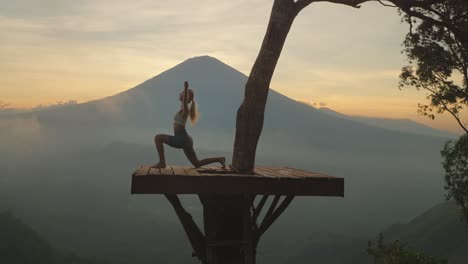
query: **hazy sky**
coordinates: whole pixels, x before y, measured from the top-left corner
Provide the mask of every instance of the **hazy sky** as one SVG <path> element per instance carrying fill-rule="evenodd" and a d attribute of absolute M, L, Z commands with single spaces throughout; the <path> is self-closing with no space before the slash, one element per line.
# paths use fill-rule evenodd
<path fill-rule="evenodd" d="M 203 55 L 209 55 L 215 57 L 248 75 L 263 38 L 273 0 L 200 1 L 186 0 L 160 1 L 156 0 L 14 0 L 0 0 L 0 101 L 8 103 L 14 107 L 27 107 L 70 100 L 81 102 L 108 96 L 130 88 L 191 57 Z M 360 9 L 325 3 L 311 4 L 296 19 L 288 37 L 272 82 L 272 88 L 294 99 L 315 104 L 321 104 L 346 114 L 404 118 L 409 118 L 437 127 L 459 131 L 454 120 L 447 116 L 431 121 L 417 116 L 416 108 L 417 102 L 424 102 L 425 93 L 411 89 L 397 90 L 399 70 L 405 65 L 405 57 L 401 53 L 401 42 L 409 27 L 401 22 L 396 9 L 381 6 L 375 3 L 367 3 Z"/>

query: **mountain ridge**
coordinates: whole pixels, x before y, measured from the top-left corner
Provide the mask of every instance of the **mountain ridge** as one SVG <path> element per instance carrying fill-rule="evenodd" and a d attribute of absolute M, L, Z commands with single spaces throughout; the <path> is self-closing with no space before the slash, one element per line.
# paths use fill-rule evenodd
<path fill-rule="evenodd" d="M 381 212 L 380 205 L 368 199 L 375 195 L 385 204 L 402 205 L 394 215 L 383 212 L 377 215 L 371 229 L 377 229 L 395 220 L 409 218 L 417 211 L 432 204 L 443 195 L 439 151 L 447 139 L 433 136 L 420 135 L 391 131 L 328 115 L 271 90 L 268 97 L 263 130 L 257 149 L 257 164 L 268 166 L 291 166 L 345 178 L 347 199 L 343 201 L 343 210 L 357 210 L 361 207 Z M 234 141 L 236 112 L 243 99 L 243 88 L 248 77 L 210 57 L 197 57 L 186 61 L 148 80 L 124 93 L 85 105 L 70 105 L 57 110 L 31 114 L 31 126 L 24 127 L 25 120 L 17 123 L 23 126 L 10 132 L 11 137 L 0 138 L 10 149 L 16 147 L 18 152 L 40 153 L 55 151 L 59 154 L 72 151 L 82 153 L 84 149 L 100 149 L 112 142 L 134 143 L 149 149 L 147 158 L 155 159 L 153 140 L 155 134 L 172 134 L 172 116 L 179 108 L 178 95 L 182 89 L 184 80 L 188 80 L 195 91 L 195 99 L 199 105 L 202 116 L 197 126 L 187 128 L 194 141 L 194 147 L 218 153 L 231 153 Z M 370 230 L 368 225 L 358 221 L 354 229 Z M 7 148 L 0 148 L 0 153 L 9 158 L 12 152 Z M 104 152 L 103 157 L 95 158 L 109 163 L 105 156 L 114 153 Z M 335 216 L 343 215 L 333 205 Z M 32 131 L 23 138 L 22 131 Z M 89 166 L 99 166 L 91 161 Z M 395 192 L 401 193 L 398 197 L 394 197 Z M 307 205 L 303 204 L 303 209 L 307 211 Z M 33 160 L 38 155 L 32 154 Z M 82 171 L 86 168 L 75 168 Z M 121 177 L 126 177 L 123 171 Z"/>
<path fill-rule="evenodd" d="M 335 116 L 351 120 L 378 127 L 390 130 L 410 133 L 428 135 L 454 139 L 458 137 L 458 135 L 454 133 L 444 130 L 434 128 L 420 123 L 415 121 L 408 118 L 392 118 L 374 117 L 351 115 L 347 115 L 336 111 L 327 107 L 322 107 L 317 110 Z"/>
<path fill-rule="evenodd" d="M 143 127 L 149 127 L 141 124 L 135 124 L 134 120 L 142 119 L 147 124 L 153 121 L 148 116 L 159 113 L 161 108 L 170 109 L 175 112 L 178 104 L 177 97 L 178 91 L 182 90 L 182 81 L 188 80 L 191 88 L 195 90 L 195 99 L 199 104 L 203 118 L 207 112 L 210 116 L 215 111 L 225 113 L 230 123 L 225 122 L 221 126 L 235 126 L 235 112 L 242 102 L 244 86 L 247 78 L 242 72 L 215 58 L 205 55 L 190 58 L 158 74 L 131 88 L 116 94 L 82 103 L 66 105 L 56 108 L 42 109 L 25 115 L 30 116 L 38 116 L 43 119 L 53 120 L 64 112 L 68 112 L 68 116 L 61 118 L 62 123 L 68 119 L 83 122 L 83 119 L 89 119 L 96 115 L 96 123 L 102 122 L 115 123 L 112 121 L 119 121 Z M 389 130 L 390 125 L 379 125 L 371 122 L 367 122 L 333 111 L 326 111 L 307 105 L 308 110 L 317 115 L 325 113 L 332 117 L 345 119 L 362 124 L 369 125 L 373 128 Z M 268 119 L 268 109 L 273 107 L 272 103 L 288 104 L 292 106 L 298 104 L 304 105 L 270 88 L 265 119 Z M 416 133 L 408 129 L 395 129 L 391 131 L 429 136 L 437 136 L 447 138 L 452 138 L 450 134 L 433 130 L 427 133 Z M 217 110 L 202 111 L 205 105 L 215 105 L 210 97 L 214 97 L 214 101 L 218 100 L 224 100 L 225 104 L 216 104 Z M 158 117 L 154 121 L 169 124 L 172 114 Z M 227 83 L 234 81 L 239 85 L 228 85 L 229 89 L 221 87 L 222 79 Z M 167 79 L 178 79 L 178 83 L 163 81 Z M 209 85 L 211 84 L 220 87 L 222 93 Z M 210 83 L 210 76 L 216 76 L 217 80 Z M 210 122 L 205 122 L 201 119 L 203 125 L 210 125 Z M 223 108 L 235 110 L 226 112 Z M 233 98 L 229 102 L 224 98 Z M 139 108 L 136 112 L 132 114 L 133 110 Z M 81 119 L 79 112 L 83 112 Z M 223 118 L 219 114 L 217 119 Z M 158 110 L 154 109 L 157 104 Z M 275 112 L 281 114 L 280 110 Z M 220 127 L 220 123 L 215 126 Z"/>

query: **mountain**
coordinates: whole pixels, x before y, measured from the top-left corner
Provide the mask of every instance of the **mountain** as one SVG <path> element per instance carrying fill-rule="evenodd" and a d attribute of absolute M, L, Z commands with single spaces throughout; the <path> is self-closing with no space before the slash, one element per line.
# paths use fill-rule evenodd
<path fill-rule="evenodd" d="M 322 107 L 317 109 L 324 113 L 334 116 L 363 123 L 364 124 L 375 126 L 390 130 L 395 131 L 418 134 L 425 135 L 442 137 L 447 138 L 457 138 L 458 135 L 450 132 L 433 128 L 408 119 L 381 118 L 374 117 L 354 116 L 346 115 L 338 112 L 326 107 Z"/>
<path fill-rule="evenodd" d="M 191 129 L 191 133 L 207 148 L 226 150 L 232 146 L 232 135 L 235 124 L 235 112 L 240 104 L 243 86 L 246 80 L 245 75 L 217 60 L 210 57 L 204 56 L 190 59 L 124 92 L 102 99 L 84 103 L 21 114 L 15 117 L 35 122 L 39 128 L 41 142 L 46 142 L 55 147 L 69 146 L 71 142 L 77 142 L 89 146 L 97 144 L 101 146 L 113 141 L 121 141 L 142 143 L 146 144 L 153 141 L 154 133 L 172 133 L 172 118 L 180 106 L 177 95 L 182 91 L 184 80 L 189 80 L 191 89 L 195 90 L 195 99 L 198 103 L 201 114 L 201 120 L 198 126 Z"/>
<path fill-rule="evenodd" d="M 172 117 L 179 107 L 178 96 L 185 80 L 189 82 L 200 108 L 201 118 L 197 126 L 187 128 L 195 140 L 195 147 L 200 157 L 225 155 L 230 160 L 235 129 L 235 116 L 242 99 L 246 76 L 229 66 L 212 57 L 204 56 L 189 59 L 127 91 L 102 99 L 81 104 L 74 104 L 24 113 L 11 114 L 0 117 L 0 130 L 3 134 L 0 143 L 0 207 L 13 208 L 18 215 L 62 250 L 78 250 L 79 255 L 109 257 L 133 263 L 161 262 L 184 263 L 191 261 L 189 244 L 170 206 L 162 196 L 130 196 L 130 175 L 139 165 L 154 163 L 155 157 L 153 138 L 156 133 L 171 133 Z M 297 197 L 289 208 L 271 228 L 259 245 L 265 263 L 280 263 L 276 255 L 284 244 L 276 241 L 297 245 L 318 231 L 348 237 L 360 237 L 378 232 L 393 223 L 408 221 L 415 215 L 443 199 L 442 174 L 439 151 L 448 138 L 394 131 L 330 115 L 271 90 L 268 99 L 263 132 L 259 143 L 256 164 L 263 165 L 291 166 L 345 178 L 345 198 L 311 197 Z M 202 217 L 200 204 L 196 196 L 187 196 L 184 201 L 199 223 Z M 168 164 L 188 164 L 182 151 L 166 148 Z"/>
<path fill-rule="evenodd" d="M 182 89 L 183 80 L 188 80 L 195 93 L 195 99 L 199 105 L 202 116 L 199 124 L 190 131 L 205 148 L 224 151 L 232 148 L 236 112 L 242 100 L 243 90 L 247 77 L 240 72 L 212 57 L 203 56 L 189 59 L 127 91 L 102 99 L 81 104 L 71 105 L 23 114 L 15 117 L 25 120 L 32 120 L 37 128 L 40 141 L 45 142 L 45 146 L 62 147 L 68 146 L 72 143 L 80 142 L 80 146 L 98 144 L 102 145 L 115 140 L 143 143 L 151 142 L 155 133 L 171 133 L 171 124 L 173 115 L 179 108 L 178 95 Z M 271 90 L 268 100 L 264 128 L 259 148 L 259 152 L 274 153 L 288 146 L 306 153 L 326 151 L 341 152 L 349 150 L 368 153 L 375 152 L 399 153 L 412 150 L 415 146 L 425 148 L 434 142 L 440 145 L 443 140 L 427 136 L 399 133 L 328 115 L 316 109 L 302 104 Z"/>

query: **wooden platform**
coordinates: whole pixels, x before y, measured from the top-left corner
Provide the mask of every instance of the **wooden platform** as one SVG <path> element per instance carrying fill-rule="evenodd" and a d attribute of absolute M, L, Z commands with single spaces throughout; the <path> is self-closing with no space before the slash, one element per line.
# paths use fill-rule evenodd
<path fill-rule="evenodd" d="M 247 194 L 254 195 L 258 194 L 269 195 L 317 196 L 335 196 L 344 197 L 344 179 L 287 167 L 256 167 L 253 174 L 240 174 L 228 169 L 222 169 L 218 167 L 206 167 L 196 168 L 185 166 L 169 166 L 161 170 L 147 167 L 141 167 L 133 173 L 132 177 L 131 194 L 195 194 L 240 195 Z"/>

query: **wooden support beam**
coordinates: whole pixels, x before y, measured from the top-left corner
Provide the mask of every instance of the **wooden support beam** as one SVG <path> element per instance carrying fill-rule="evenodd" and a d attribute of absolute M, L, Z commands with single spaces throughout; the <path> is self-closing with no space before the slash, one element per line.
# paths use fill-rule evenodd
<path fill-rule="evenodd" d="M 269 196 L 270 195 L 263 195 L 259 203 L 256 208 L 255 207 L 252 215 L 252 219 L 253 223 L 256 223 L 257 219 L 263 208 Z"/>
<path fill-rule="evenodd" d="M 261 225 L 258 230 L 256 235 L 258 240 L 264 233 L 274 222 L 284 211 L 289 205 L 292 201 L 294 197 L 295 196 L 286 196 L 276 210 L 267 217 L 264 218 Z"/>
<path fill-rule="evenodd" d="M 157 169 L 146 167 L 139 168 L 132 176 L 131 194 L 164 194 L 173 207 L 193 248 L 194 254 L 203 264 L 256 264 L 256 248 L 261 237 L 289 205 L 295 196 L 344 196 L 344 179 L 286 167 L 260 167 L 249 173 L 243 173 L 212 167 L 196 168 L 181 166 L 172 166 L 162 169 Z M 200 230 L 189 213 L 183 208 L 177 194 L 197 194 L 203 206 L 204 234 Z M 270 195 L 275 195 L 259 226 L 257 223 Z M 256 195 L 262 195 L 256 207 L 254 202 Z M 280 197 L 286 195 L 284 199 Z"/>
<path fill-rule="evenodd" d="M 276 195 L 273 200 L 267 212 L 264 217 L 263 221 L 262 222 L 262 226 L 266 219 L 268 219 L 270 217 L 276 207 L 277 203 L 278 203 L 281 196 L 280 195 Z"/>
<path fill-rule="evenodd" d="M 206 255 L 206 245 L 205 238 L 203 234 L 198 227 L 194 221 L 190 213 L 187 212 L 183 207 L 177 195 L 172 195 L 166 194 L 165 196 L 169 201 L 173 207 L 175 211 L 177 216 L 182 224 L 184 230 L 191 244 L 194 251 L 194 255 L 204 264 L 207 264 Z"/>
<path fill-rule="evenodd" d="M 204 264 L 236 263 L 255 264 L 256 247 L 260 238 L 265 232 L 284 211 L 293 200 L 294 196 L 286 196 L 278 206 L 281 196 L 276 195 L 272 201 L 269 208 L 264 217 L 260 226 L 257 227 L 256 220 L 261 212 L 268 199 L 269 195 L 264 195 L 251 213 L 250 209 L 254 201 L 254 196 L 199 196 L 204 208 L 205 236 L 200 230 L 189 213 L 183 207 L 177 195 L 165 194 L 166 197 L 173 207 L 181 223 L 194 251 L 194 255 Z M 245 252 L 239 255 L 236 252 Z M 227 263 L 223 261 L 229 259 Z"/>

